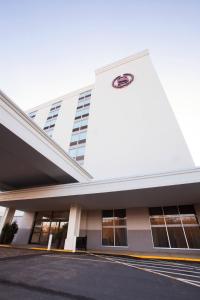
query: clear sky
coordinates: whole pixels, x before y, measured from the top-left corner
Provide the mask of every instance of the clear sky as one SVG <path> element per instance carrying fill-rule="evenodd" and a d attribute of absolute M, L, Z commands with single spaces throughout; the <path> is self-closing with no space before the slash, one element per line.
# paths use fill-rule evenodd
<path fill-rule="evenodd" d="M 200 1 L 172 0 L 164 1 L 144 0 L 78 0 L 74 1 L 64 0 L 0 0 L 1 15 L 0 20 L 0 36 L 1 40 L 0 53 L 0 88 L 24 110 L 83 86 L 94 82 L 94 73 L 95 69 L 144 49 L 149 49 L 154 64 L 185 137 L 196 164 L 200 166 L 200 44 Z"/>

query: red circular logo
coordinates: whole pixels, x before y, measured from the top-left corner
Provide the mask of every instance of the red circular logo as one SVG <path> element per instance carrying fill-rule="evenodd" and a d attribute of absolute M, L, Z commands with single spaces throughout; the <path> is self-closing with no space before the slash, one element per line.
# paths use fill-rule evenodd
<path fill-rule="evenodd" d="M 132 83 L 133 79 L 134 81 L 134 77 L 133 75 L 129 73 L 126 73 L 117 77 L 113 80 L 112 85 L 115 88 L 122 88 L 127 86 Z"/>

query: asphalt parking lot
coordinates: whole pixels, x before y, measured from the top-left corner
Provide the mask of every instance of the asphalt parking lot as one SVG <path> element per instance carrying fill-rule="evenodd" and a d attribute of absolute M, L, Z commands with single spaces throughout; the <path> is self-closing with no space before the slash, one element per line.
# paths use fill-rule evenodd
<path fill-rule="evenodd" d="M 35 299 L 39 300 L 54 299 L 56 300 L 67 299 L 88 300 L 97 299 L 101 300 L 106 299 L 132 299 L 136 300 L 157 299 L 179 299 L 184 300 L 195 299 L 199 299 L 200 295 L 200 264 L 190 263 L 147 260 L 131 259 L 107 256 L 98 256 L 87 254 L 57 254 L 39 253 L 34 256 L 29 255 L 16 257 L 11 259 L 0 260 L 0 300 L 16 299 L 21 300 L 27 299 L 30 300 Z"/>

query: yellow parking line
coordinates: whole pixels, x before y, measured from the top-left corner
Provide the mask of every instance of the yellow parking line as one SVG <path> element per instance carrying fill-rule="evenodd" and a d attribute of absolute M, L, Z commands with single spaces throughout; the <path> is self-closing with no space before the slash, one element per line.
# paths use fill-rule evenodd
<path fill-rule="evenodd" d="M 146 256 L 140 255 L 142 256 L 138 255 L 129 255 L 127 256 L 135 258 L 148 259 L 152 259 L 167 260 L 185 261 L 196 262 L 200 262 L 200 258 L 193 258 L 183 257 L 179 257 L 163 256 Z"/>
<path fill-rule="evenodd" d="M 49 250 L 47 248 L 33 247 L 23 247 L 11 245 L 6 245 L 0 244 L 0 247 L 7 248 L 22 249 L 26 250 L 25 249 L 40 251 L 54 252 L 67 253 L 85 253 L 92 254 L 105 255 L 120 256 L 133 258 L 146 259 L 150 259 L 178 261 L 195 262 L 200 262 L 200 258 L 186 257 L 167 256 L 149 255 L 142 255 L 134 254 L 109 252 L 93 251 L 91 250 L 87 251 L 77 250 L 74 252 L 70 250 L 59 249 L 55 249 L 53 248 Z"/>
<path fill-rule="evenodd" d="M 185 257 L 167 256 L 149 255 L 139 255 L 135 254 L 117 253 L 110 252 L 108 253 L 104 252 L 106 253 L 95 251 L 91 251 L 91 253 L 98 254 L 106 255 L 119 256 L 119 255 L 121 256 L 134 258 L 147 259 L 167 260 L 178 261 L 198 262 L 200 262 L 200 258 Z"/>

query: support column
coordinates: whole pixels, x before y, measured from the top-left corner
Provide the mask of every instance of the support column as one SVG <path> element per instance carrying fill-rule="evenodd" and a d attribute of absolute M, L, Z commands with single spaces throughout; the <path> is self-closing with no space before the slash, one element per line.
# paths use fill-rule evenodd
<path fill-rule="evenodd" d="M 72 205 L 70 209 L 69 220 L 67 236 L 65 243 L 64 249 L 68 250 L 72 250 L 74 252 L 76 249 L 76 239 L 79 235 L 80 231 L 81 213 L 81 207 L 77 205 Z"/>
<path fill-rule="evenodd" d="M 35 213 L 33 212 L 24 212 L 22 219 L 19 224 L 19 229 L 12 243 L 15 244 L 28 244 L 34 220 L 34 217 Z"/>
<path fill-rule="evenodd" d="M 0 235 L 2 230 L 4 226 L 4 225 L 8 223 L 9 225 L 12 221 L 15 213 L 15 208 L 6 208 L 6 209 L 0 223 Z"/>

